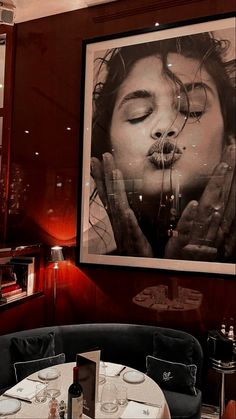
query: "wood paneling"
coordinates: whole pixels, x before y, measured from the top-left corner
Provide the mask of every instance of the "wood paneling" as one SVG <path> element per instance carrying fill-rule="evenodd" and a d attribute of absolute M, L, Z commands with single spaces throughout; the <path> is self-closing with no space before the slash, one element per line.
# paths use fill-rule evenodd
<path fill-rule="evenodd" d="M 47 321 L 45 314 L 45 308 L 46 300 L 44 295 L 33 295 L 35 296 L 29 297 L 25 300 L 19 300 L 13 303 L 8 306 L 4 306 L 0 307 L 0 333 L 1 335 L 21 330 L 44 326 Z"/>
<path fill-rule="evenodd" d="M 82 39 L 154 26 L 154 22 L 167 23 L 231 12 L 235 9 L 235 1 L 210 0 L 182 1 L 121 0 L 113 3 L 31 21 L 16 25 L 16 46 L 11 171 L 12 177 L 18 167 L 24 184 L 23 199 L 19 211 L 10 213 L 8 220 L 8 240 L 19 242 L 20 237 L 33 242 L 38 241 L 49 245 L 58 244 L 73 246 L 75 244 L 77 207 L 80 203 L 80 196 L 77 196 L 77 180 L 80 175 L 80 168 L 77 163 L 81 148 L 79 136 L 80 118 L 81 56 Z M 236 281 L 217 275 L 189 274 L 133 269 L 101 267 L 95 266 L 77 268 L 69 263 L 60 270 L 57 286 L 56 319 L 57 324 L 97 321 L 132 322 L 165 325 L 191 331 L 205 343 L 207 330 L 219 327 L 223 318 L 236 317 Z M 151 310 L 141 308 L 132 303 L 133 296 L 145 287 L 163 283 L 172 286 L 181 286 L 198 290 L 203 294 L 203 303 L 198 313 L 175 315 L 157 314 Z M 35 318 L 30 319 L 30 324 L 38 325 L 46 320 L 39 309 Z M 15 328 L 23 328 L 22 324 L 29 326 L 28 319 L 21 324 L 17 317 Z M 15 320 L 13 311 L 9 313 L 11 323 Z M 48 278 L 48 293 L 53 280 Z M 71 263 L 75 260 L 72 249 Z M 47 270 L 46 277 L 51 275 Z"/>

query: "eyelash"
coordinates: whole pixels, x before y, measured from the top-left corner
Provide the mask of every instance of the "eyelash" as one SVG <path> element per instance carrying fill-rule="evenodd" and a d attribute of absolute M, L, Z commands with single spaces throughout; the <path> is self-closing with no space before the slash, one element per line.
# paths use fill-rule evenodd
<path fill-rule="evenodd" d="M 204 113 L 204 111 L 192 111 L 194 112 L 188 111 L 183 111 L 183 110 L 181 111 L 180 109 L 180 113 L 189 118 L 194 118 L 198 119 L 201 118 Z"/>
<path fill-rule="evenodd" d="M 134 125 L 139 123 L 145 120 L 152 112 L 153 111 L 148 111 L 150 112 L 146 113 L 143 115 L 139 117 L 133 118 L 128 119 L 127 121 L 132 124 Z"/>
<path fill-rule="evenodd" d="M 201 118 L 204 113 L 204 111 L 196 111 L 192 112 L 186 111 L 180 111 L 181 114 L 189 118 L 193 118 L 197 119 Z M 135 118 L 128 119 L 128 122 L 133 125 L 137 124 L 144 121 L 151 113 L 150 113 L 143 115 L 139 117 Z"/>

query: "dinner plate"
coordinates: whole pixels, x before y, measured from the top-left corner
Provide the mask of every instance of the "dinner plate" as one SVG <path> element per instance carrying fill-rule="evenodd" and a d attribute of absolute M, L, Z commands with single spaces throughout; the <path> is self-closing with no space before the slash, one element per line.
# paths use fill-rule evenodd
<path fill-rule="evenodd" d="M 4 400 L 0 400 L 0 415 L 6 415 L 15 413 L 19 411 L 21 407 L 21 403 L 19 400 L 15 399 L 2 399 Z"/>
<path fill-rule="evenodd" d="M 42 380 L 53 380 L 59 377 L 59 371 L 55 368 L 48 368 L 43 370 L 42 370 L 38 373 L 38 377 Z"/>
<path fill-rule="evenodd" d="M 136 371 L 128 371 L 123 374 L 123 380 L 129 383 L 142 383 L 145 379 L 145 375 L 143 373 Z"/>

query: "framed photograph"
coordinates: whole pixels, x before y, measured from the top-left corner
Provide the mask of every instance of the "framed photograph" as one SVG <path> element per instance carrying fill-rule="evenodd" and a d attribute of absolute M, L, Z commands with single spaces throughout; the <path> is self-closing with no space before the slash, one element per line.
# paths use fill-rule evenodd
<path fill-rule="evenodd" d="M 85 41 L 83 45 L 83 81 L 82 108 L 83 112 L 81 162 L 81 188 L 79 196 L 78 239 L 79 263 L 136 267 L 235 275 L 236 223 L 235 206 L 235 18 L 231 15 L 223 15 L 168 26 L 157 25 L 151 29 Z"/>

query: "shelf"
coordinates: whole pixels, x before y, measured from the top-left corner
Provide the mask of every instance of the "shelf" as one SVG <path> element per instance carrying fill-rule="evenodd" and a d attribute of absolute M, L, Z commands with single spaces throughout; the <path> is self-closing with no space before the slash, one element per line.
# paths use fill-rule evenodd
<path fill-rule="evenodd" d="M 28 300 L 38 295 L 42 294 L 44 284 L 41 267 L 42 267 L 42 244 L 19 245 L 15 244 L 13 245 L 0 246 L 0 266 L 2 279 L 0 279 L 0 293 L 2 293 L 2 299 L 1 297 L 0 307 L 9 308 L 15 305 L 26 302 Z M 7 296 L 7 300 L 4 301 L 4 296 Z"/>
<path fill-rule="evenodd" d="M 0 258 L 11 257 L 13 257 L 17 255 L 25 255 L 29 254 L 36 253 L 36 254 L 40 252 L 41 244 L 31 244 L 29 245 L 19 245 L 21 246 L 13 245 L 0 245 Z"/>
<path fill-rule="evenodd" d="M 30 300 L 41 296 L 44 295 L 43 291 L 39 291 L 30 295 L 21 297 L 21 298 L 16 299 L 12 301 L 1 304 L 0 305 L 0 312 L 3 309 L 7 309 L 11 307 L 15 306 Z"/>

